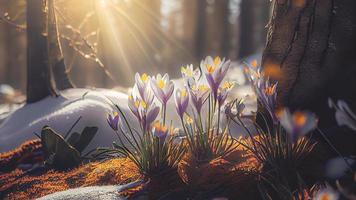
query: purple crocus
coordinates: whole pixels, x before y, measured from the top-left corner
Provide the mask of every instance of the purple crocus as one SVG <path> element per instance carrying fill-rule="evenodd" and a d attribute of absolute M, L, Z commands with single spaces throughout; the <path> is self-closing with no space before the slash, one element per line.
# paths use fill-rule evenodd
<path fill-rule="evenodd" d="M 312 199 L 315 200 L 335 200 L 339 199 L 340 194 L 332 188 L 330 186 L 326 186 L 328 187 L 321 189 L 316 193 L 314 198 Z"/>
<path fill-rule="evenodd" d="M 199 69 L 194 69 L 192 64 L 190 64 L 185 67 L 181 67 L 181 72 L 184 82 L 185 85 L 189 87 L 196 84 L 196 82 L 200 79 L 201 75 L 201 73 Z"/>
<path fill-rule="evenodd" d="M 316 117 L 313 113 L 305 111 L 304 112 L 300 111 L 297 111 L 292 114 L 290 113 L 289 109 L 281 109 L 283 110 L 279 111 L 277 115 L 280 122 L 282 126 L 286 131 L 289 135 L 292 142 L 296 142 L 300 138 L 316 128 L 317 126 L 318 121 Z"/>
<path fill-rule="evenodd" d="M 246 107 L 244 103 L 243 104 L 243 99 L 242 99 L 238 101 L 236 100 L 225 105 L 225 113 L 227 117 L 232 118 L 239 117 L 241 116 L 243 112 Z"/>
<path fill-rule="evenodd" d="M 149 86 L 149 82 L 151 78 L 151 77 L 146 74 L 145 73 L 141 75 L 138 73 L 136 73 L 135 76 L 135 84 L 134 89 L 137 89 L 141 97 L 147 104 L 151 104 L 153 102 L 153 98 L 154 98 Z"/>
<path fill-rule="evenodd" d="M 118 112 L 113 112 L 113 115 L 109 114 L 108 113 L 107 121 L 110 127 L 115 131 L 117 131 L 118 130 L 119 116 Z"/>
<path fill-rule="evenodd" d="M 168 132 L 169 131 L 167 127 L 163 125 L 159 122 L 155 122 L 157 123 L 154 123 L 152 130 L 153 135 L 157 137 L 161 140 L 164 141 L 166 139 Z M 171 130 L 173 130 L 172 128 Z"/>
<path fill-rule="evenodd" d="M 225 76 L 230 66 L 230 60 L 226 61 L 225 62 L 225 57 L 224 59 L 220 59 L 220 57 L 216 57 L 213 61 L 212 57 L 208 56 L 207 58 L 200 63 L 202 69 L 205 69 L 205 76 L 214 96 L 215 101 L 216 100 L 219 87 Z"/>
<path fill-rule="evenodd" d="M 160 108 L 153 103 L 154 104 L 149 105 L 143 100 L 138 97 L 136 97 L 131 94 L 129 97 L 128 102 L 128 104 L 129 108 L 138 120 L 141 126 L 144 130 L 148 130 L 148 128 L 152 122 L 156 119 L 159 113 Z"/>
<path fill-rule="evenodd" d="M 209 87 L 206 85 L 193 85 L 193 86 L 189 88 L 190 95 L 192 102 L 192 103 L 196 110 L 198 114 L 198 116 L 201 112 L 202 107 L 205 101 L 209 95 Z"/>
<path fill-rule="evenodd" d="M 177 112 L 181 119 L 183 118 L 183 114 L 184 114 L 188 106 L 189 102 L 189 95 L 187 93 L 186 89 L 181 89 L 183 90 L 177 89 L 175 95 L 175 100 L 176 108 Z"/>
<path fill-rule="evenodd" d="M 233 82 L 226 81 L 223 85 L 223 86 L 218 89 L 217 99 L 218 103 L 218 106 L 221 107 L 223 105 L 227 98 L 229 91 L 234 87 L 235 83 Z"/>
<path fill-rule="evenodd" d="M 156 75 L 158 76 L 152 78 L 151 81 L 151 86 L 153 91 L 155 95 L 158 99 L 163 105 L 166 105 L 168 101 L 171 97 L 174 91 L 174 82 L 169 80 L 169 75 L 167 74 L 165 74 L 162 78 L 161 74 Z"/>
<path fill-rule="evenodd" d="M 263 77 L 260 79 L 255 81 L 254 86 L 257 97 L 259 101 L 262 105 L 268 112 L 270 115 L 274 123 L 277 124 L 278 120 L 275 113 L 277 96 L 277 84 L 279 83 L 271 84 L 268 78 L 266 81 Z"/>
<path fill-rule="evenodd" d="M 352 111 L 345 101 L 339 100 L 335 106 L 334 102 L 330 99 L 329 100 L 329 105 L 330 107 L 335 109 L 336 110 L 335 117 L 338 124 L 340 126 L 344 125 L 355 131 L 356 131 L 356 114 L 352 112 Z"/>

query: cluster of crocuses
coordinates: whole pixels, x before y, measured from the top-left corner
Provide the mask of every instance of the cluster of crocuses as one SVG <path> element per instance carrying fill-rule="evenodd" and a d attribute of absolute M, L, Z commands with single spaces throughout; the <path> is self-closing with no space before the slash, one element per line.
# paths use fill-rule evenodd
<path fill-rule="evenodd" d="M 163 77 L 159 74 L 155 77 L 151 77 L 145 74 L 136 74 L 135 78 L 136 82 L 131 93 L 128 98 L 128 107 L 136 118 L 139 123 L 141 131 L 134 128 L 130 125 L 120 107 L 116 106 L 124 120 L 120 120 L 120 115 L 114 112 L 114 116 L 108 114 L 108 123 L 117 134 L 120 141 L 120 145 L 115 145 L 119 152 L 134 161 L 142 173 L 149 175 L 157 171 L 176 167 L 178 163 L 186 151 L 182 143 L 173 143 L 175 137 L 173 133 L 174 130 L 172 126 L 167 126 L 166 121 L 166 113 L 167 103 L 173 94 L 174 86 L 167 73 Z M 161 120 L 156 120 L 161 112 L 162 115 Z M 155 99 L 159 101 L 161 105 L 157 105 Z M 123 123 L 124 121 L 127 128 L 125 129 Z"/>
<path fill-rule="evenodd" d="M 221 127 L 222 123 L 221 116 L 221 110 L 227 99 L 229 93 L 234 86 L 234 82 L 228 81 L 224 81 L 226 74 L 230 67 L 230 60 L 221 59 L 220 57 L 212 58 L 213 57 L 208 57 L 201 61 L 199 68 L 195 69 L 190 65 L 181 68 L 182 77 L 184 78 L 185 88 L 181 91 L 177 89 L 176 98 L 176 105 L 178 114 L 179 114 L 190 152 L 197 160 L 208 160 L 225 155 L 235 148 L 234 142 L 228 131 L 228 123 L 225 124 L 225 127 Z M 187 96 L 182 101 L 182 97 L 189 94 L 193 109 L 189 114 L 186 110 L 189 99 Z M 185 114 L 187 118 L 183 118 Z"/>
<path fill-rule="evenodd" d="M 141 160 L 157 164 L 156 168 L 159 167 L 157 163 L 169 163 L 167 159 L 179 161 L 184 151 L 181 144 L 186 144 L 191 153 L 198 159 L 202 160 L 206 160 L 223 155 L 230 151 L 233 147 L 233 143 L 228 132 L 227 125 L 223 130 L 220 126 L 220 112 L 222 107 L 225 103 L 229 92 L 234 86 L 234 83 L 227 81 L 223 82 L 226 74 L 230 66 L 230 60 L 208 57 L 201 62 L 199 67 L 195 70 L 192 64 L 181 68 L 182 77 L 185 85 L 181 88 L 175 88 L 174 84 L 169 78 L 168 73 L 163 76 L 159 74 L 152 77 L 145 74 L 135 74 L 135 80 L 136 82 L 130 95 L 129 94 L 128 105 L 131 111 L 138 120 L 142 134 L 132 129 L 126 120 L 124 120 L 129 128 L 126 133 L 120 124 L 120 118 L 118 112 L 108 116 L 108 123 L 116 132 L 120 131 L 119 137 L 121 145 L 125 155 L 131 157 L 138 165 L 142 165 Z M 166 122 L 167 104 L 172 97 L 174 93 L 175 108 L 182 124 L 182 130 L 185 136 L 184 142 L 172 142 L 175 137 L 172 127 L 168 127 Z M 209 117 L 202 117 L 206 110 Z M 191 112 L 188 112 L 189 105 L 193 106 Z M 118 106 L 117 106 L 122 115 L 123 114 Z M 158 158 L 147 158 L 158 156 Z M 161 113 L 161 117 L 157 116 Z M 142 159 L 143 156 L 148 157 Z M 150 171 L 146 169 L 142 171 Z"/>

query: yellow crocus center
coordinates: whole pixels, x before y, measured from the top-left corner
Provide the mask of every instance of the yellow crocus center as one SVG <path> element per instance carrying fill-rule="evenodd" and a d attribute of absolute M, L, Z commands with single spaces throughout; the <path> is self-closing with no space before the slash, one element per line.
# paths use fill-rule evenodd
<path fill-rule="evenodd" d="M 138 108 L 140 106 L 140 102 L 141 101 L 137 100 L 135 102 L 135 107 Z"/>
<path fill-rule="evenodd" d="M 184 88 L 181 92 L 181 96 L 184 97 L 186 97 L 187 93 L 185 89 Z"/>
<path fill-rule="evenodd" d="M 158 122 L 154 123 L 154 127 L 156 131 L 165 132 L 169 129 L 167 127 L 162 125 L 161 123 L 157 121 Z"/>
<path fill-rule="evenodd" d="M 141 75 L 141 80 L 146 83 L 148 80 L 148 75 L 145 73 Z"/>
<path fill-rule="evenodd" d="M 257 68 L 258 64 L 257 60 L 253 60 L 251 63 L 251 65 L 253 68 Z"/>
<path fill-rule="evenodd" d="M 206 68 L 209 74 L 210 72 L 210 74 L 213 73 L 215 70 L 215 66 L 211 65 L 206 65 Z"/>
<path fill-rule="evenodd" d="M 224 89 L 232 89 L 234 85 L 234 82 L 232 82 L 226 81 L 225 83 L 224 81 L 223 88 Z"/>
<path fill-rule="evenodd" d="M 143 108 L 147 108 L 147 104 L 142 100 L 140 103 Z"/>
<path fill-rule="evenodd" d="M 331 198 L 329 194 L 322 194 L 320 200 L 331 200 Z"/>
<path fill-rule="evenodd" d="M 200 85 L 199 87 L 199 91 L 206 91 L 210 88 L 206 85 Z"/>
<path fill-rule="evenodd" d="M 194 76 L 193 75 L 193 71 L 188 68 L 188 65 L 186 68 L 184 67 L 181 68 L 181 72 L 187 76 L 190 77 Z"/>
<path fill-rule="evenodd" d="M 304 114 L 300 112 L 296 112 L 295 114 L 294 112 L 293 119 L 294 123 L 298 126 L 303 126 L 306 122 L 307 118 L 306 118 L 305 114 Z"/>
<path fill-rule="evenodd" d="M 156 121 L 153 126 L 156 130 L 159 130 L 161 126 L 160 123 L 161 122 Z"/>
<path fill-rule="evenodd" d="M 158 83 L 158 87 L 161 89 L 163 89 L 165 87 L 165 83 L 163 79 L 160 79 L 156 82 Z"/>
<path fill-rule="evenodd" d="M 221 60 L 219 56 L 215 57 L 214 62 L 215 67 L 216 66 L 220 64 Z"/>
<path fill-rule="evenodd" d="M 274 84 L 273 86 L 269 87 L 268 86 L 265 90 L 265 94 L 269 96 L 272 96 L 275 92 L 275 88 L 276 88 Z"/>
<path fill-rule="evenodd" d="M 165 132 L 169 129 L 165 126 L 161 126 L 161 131 L 163 132 Z"/>
<path fill-rule="evenodd" d="M 186 121 L 188 124 L 192 124 L 193 122 L 193 118 L 189 116 L 187 116 Z"/>

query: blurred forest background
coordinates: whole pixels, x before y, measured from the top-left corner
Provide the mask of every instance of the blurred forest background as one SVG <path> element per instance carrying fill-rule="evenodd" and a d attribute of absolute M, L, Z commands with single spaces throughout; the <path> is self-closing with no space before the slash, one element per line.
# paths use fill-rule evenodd
<path fill-rule="evenodd" d="M 79 87 L 97 87 L 130 86 L 134 81 L 135 72 L 147 72 L 151 74 L 167 72 L 173 76 L 179 77 L 181 65 L 191 63 L 198 64 L 200 60 L 207 55 L 227 57 L 232 60 L 240 60 L 247 56 L 260 53 L 265 45 L 266 31 L 270 10 L 270 0 L 56 0 L 56 11 L 62 47 L 68 71 L 75 85 Z M 26 27 L 25 0 L 0 0 L 0 84 L 8 84 L 25 93 L 26 85 Z"/>

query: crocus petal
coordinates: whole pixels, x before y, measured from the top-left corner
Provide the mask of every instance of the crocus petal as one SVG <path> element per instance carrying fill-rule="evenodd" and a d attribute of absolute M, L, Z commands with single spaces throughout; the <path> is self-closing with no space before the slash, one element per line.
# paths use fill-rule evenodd
<path fill-rule="evenodd" d="M 163 89 L 160 89 L 155 81 L 150 85 L 152 85 L 152 89 L 155 95 L 161 103 L 165 104 L 166 103 L 165 100 L 165 95 L 163 91 L 161 90 Z"/>
<path fill-rule="evenodd" d="M 356 115 L 354 114 L 346 103 L 347 102 L 342 101 L 338 101 L 337 106 L 338 104 L 338 108 L 335 114 L 336 120 L 339 126 L 341 126 L 343 125 L 347 126 L 351 129 L 356 131 Z"/>
<path fill-rule="evenodd" d="M 278 117 L 280 122 L 282 126 L 287 132 L 287 133 L 292 134 L 294 130 L 293 126 L 292 117 L 292 116 L 289 110 L 287 109 L 282 109 L 284 110 L 280 111 Z"/>
<path fill-rule="evenodd" d="M 329 186 L 330 187 L 327 187 L 318 191 L 313 199 L 314 200 L 325 200 L 323 199 L 331 200 L 335 200 L 339 199 L 340 194 L 334 190 Z"/>
<path fill-rule="evenodd" d="M 159 113 L 160 110 L 159 107 L 155 106 L 150 110 L 149 111 L 147 115 L 147 120 L 146 118 L 147 125 L 151 124 L 157 117 Z"/>
<path fill-rule="evenodd" d="M 304 135 L 315 129 L 317 127 L 317 123 L 318 121 L 316 117 L 313 113 L 307 112 L 305 112 L 306 118 L 307 118 L 305 123 L 303 127 L 302 127 L 300 131 L 302 135 Z"/>

